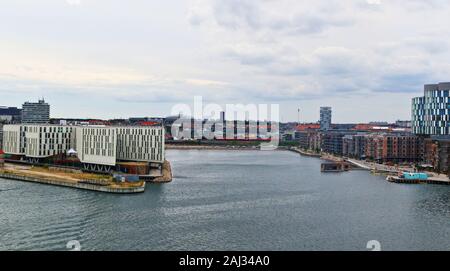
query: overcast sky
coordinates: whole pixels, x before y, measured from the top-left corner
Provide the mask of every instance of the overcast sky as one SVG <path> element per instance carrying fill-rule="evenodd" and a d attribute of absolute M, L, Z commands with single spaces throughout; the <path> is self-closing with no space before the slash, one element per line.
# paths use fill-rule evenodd
<path fill-rule="evenodd" d="M 133 116 L 164 116 L 170 114 L 173 105 L 179 103 L 192 103 L 194 95 L 202 95 L 206 102 L 223 103 L 280 103 L 283 121 L 297 121 L 297 108 L 301 108 L 301 121 L 316 121 L 319 117 L 319 106 L 333 106 L 334 122 L 364 122 L 382 120 L 410 119 L 410 99 L 423 93 L 423 84 L 450 81 L 450 26 L 450 1 L 446 0 L 194 0 L 121 0 L 0 0 L 0 105 L 19 106 L 25 101 L 31 101 L 43 96 L 52 105 L 52 117 L 84 117 L 121 118 Z"/>

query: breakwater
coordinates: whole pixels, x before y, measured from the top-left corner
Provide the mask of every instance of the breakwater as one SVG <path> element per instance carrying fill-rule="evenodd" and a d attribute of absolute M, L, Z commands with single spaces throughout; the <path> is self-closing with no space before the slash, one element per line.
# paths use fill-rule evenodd
<path fill-rule="evenodd" d="M 24 176 L 8 173 L 0 173 L 0 178 L 36 183 L 51 185 L 73 188 L 94 191 L 107 193 L 124 194 L 128 194 L 141 193 L 145 191 L 145 181 L 141 186 L 135 187 L 123 187 L 107 186 L 92 184 L 88 182 L 65 182 L 58 180 L 50 180 L 36 177 L 32 177 Z"/>

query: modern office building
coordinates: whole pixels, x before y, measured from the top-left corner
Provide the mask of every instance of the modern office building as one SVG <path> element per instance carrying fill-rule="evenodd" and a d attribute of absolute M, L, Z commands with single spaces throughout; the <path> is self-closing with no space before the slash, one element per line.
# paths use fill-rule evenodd
<path fill-rule="evenodd" d="M 116 165 L 117 149 L 117 129 L 109 127 L 77 127 L 76 132 L 76 149 L 78 157 L 83 165 L 85 169 L 90 169 L 96 171 L 109 171 Z"/>
<path fill-rule="evenodd" d="M 152 162 L 159 163 L 164 162 L 165 158 L 164 156 L 165 142 L 164 137 L 165 139 L 164 130 L 160 127 L 122 127 L 117 129 L 117 159 L 121 161 L 133 161 Z"/>
<path fill-rule="evenodd" d="M 425 85 L 424 90 L 424 96 L 413 98 L 412 103 L 412 130 L 414 134 L 425 135 L 450 135 L 450 83 L 440 83 L 438 84 Z"/>
<path fill-rule="evenodd" d="M 111 172 L 120 162 L 132 162 L 149 165 L 154 164 L 158 167 L 165 162 L 165 136 L 163 127 L 116 127 L 104 126 L 100 127 L 88 126 L 66 126 L 44 125 L 5 125 L 3 137 L 5 153 L 21 157 L 24 160 L 34 163 L 42 162 L 46 158 L 68 153 L 72 148 L 76 153 L 77 157 L 85 170 L 103 172 Z"/>
<path fill-rule="evenodd" d="M 321 107 L 320 110 L 320 129 L 323 130 L 327 130 L 331 129 L 332 117 L 332 108 L 330 107 Z"/>
<path fill-rule="evenodd" d="M 46 103 L 44 99 L 43 99 L 41 100 L 40 100 L 36 103 L 25 102 L 23 105 L 22 110 L 22 123 L 27 124 L 48 124 L 50 121 L 50 104 Z"/>
<path fill-rule="evenodd" d="M 3 148 L 5 153 L 15 155 L 23 156 L 32 162 L 37 162 L 41 159 L 65 153 L 70 149 L 75 147 L 74 131 L 75 127 L 67 126 L 35 125 L 5 125 L 3 135 Z"/>

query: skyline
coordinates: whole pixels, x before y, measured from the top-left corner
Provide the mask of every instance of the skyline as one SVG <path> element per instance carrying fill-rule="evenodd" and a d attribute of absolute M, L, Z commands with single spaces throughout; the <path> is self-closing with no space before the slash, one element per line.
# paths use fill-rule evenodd
<path fill-rule="evenodd" d="M 168 116 L 173 105 L 180 103 L 192 104 L 193 96 L 200 95 L 208 102 L 223 104 L 228 103 L 269 103 L 280 104 L 281 121 L 297 121 L 297 108 L 301 108 L 301 122 L 315 122 L 318 118 L 320 106 L 333 106 L 333 123 L 356 123 L 384 120 L 411 119 L 411 98 L 422 95 L 424 84 L 448 81 L 449 64 L 440 63 L 450 55 L 448 48 L 450 3 L 440 0 L 418 1 L 324 1 L 316 2 L 286 0 L 274 1 L 169 1 L 162 3 L 155 1 L 135 2 L 125 5 L 117 1 L 77 1 L 49 0 L 32 3 L 21 0 L 3 4 L 0 15 L 4 22 L 0 27 L 3 37 L 0 43 L 0 106 L 19 106 L 27 100 L 33 101 L 43 97 L 52 105 L 52 117 L 95 118 L 119 118 L 139 116 Z"/>

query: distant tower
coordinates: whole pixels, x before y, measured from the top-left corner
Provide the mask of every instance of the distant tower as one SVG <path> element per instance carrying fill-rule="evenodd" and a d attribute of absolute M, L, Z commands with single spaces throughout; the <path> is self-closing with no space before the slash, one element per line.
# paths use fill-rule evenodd
<path fill-rule="evenodd" d="M 25 102 L 23 105 L 22 112 L 22 123 L 29 124 L 45 124 L 49 123 L 50 119 L 50 106 L 43 98 L 36 103 Z"/>
<path fill-rule="evenodd" d="M 330 107 L 321 107 L 320 110 L 320 126 L 321 130 L 328 130 L 331 128 L 332 118 L 332 108 Z"/>

